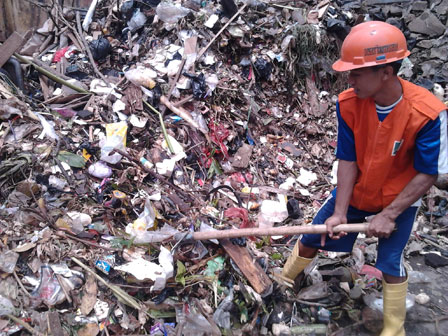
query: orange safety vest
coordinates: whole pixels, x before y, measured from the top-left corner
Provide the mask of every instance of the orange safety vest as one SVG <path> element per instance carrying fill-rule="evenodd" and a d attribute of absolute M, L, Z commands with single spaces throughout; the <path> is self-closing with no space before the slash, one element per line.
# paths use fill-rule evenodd
<path fill-rule="evenodd" d="M 445 105 L 427 90 L 400 78 L 403 91 L 403 98 L 389 114 L 383 122 L 379 121 L 374 100 L 372 98 L 358 99 L 352 88 L 339 94 L 340 115 L 354 133 L 358 172 L 350 204 L 357 209 L 372 212 L 380 211 L 392 202 L 417 173 L 413 166 L 416 135 L 429 120 L 435 120 L 440 112 L 446 109 Z"/>

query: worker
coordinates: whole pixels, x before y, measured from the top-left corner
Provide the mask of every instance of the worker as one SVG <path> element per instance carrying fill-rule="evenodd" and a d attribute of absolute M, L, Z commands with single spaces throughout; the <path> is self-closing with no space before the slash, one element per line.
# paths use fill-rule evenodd
<path fill-rule="evenodd" d="M 282 271 L 282 278 L 297 282 L 303 275 L 303 271 L 316 255 L 319 249 L 342 252 L 351 252 L 358 233 L 333 233 L 333 228 L 339 224 L 362 222 L 371 217 L 366 235 L 378 237 L 378 252 L 376 266 L 383 274 L 383 311 L 384 323 L 381 336 L 405 336 L 404 324 L 406 313 L 407 274 L 403 264 L 403 251 L 411 233 L 421 198 L 435 182 L 439 173 L 448 173 L 447 132 L 447 119 L 446 106 L 427 90 L 397 76 L 402 60 L 409 55 L 404 35 L 398 28 L 384 22 L 372 21 L 362 23 L 352 28 L 342 45 L 340 59 L 333 64 L 334 71 L 343 72 L 348 71 L 348 84 L 352 87 L 339 95 L 337 105 L 338 135 L 336 156 L 339 161 L 337 173 L 337 187 L 326 200 L 313 220 L 313 224 L 325 223 L 327 231 L 325 235 L 313 234 L 304 234 L 296 244 Z"/>

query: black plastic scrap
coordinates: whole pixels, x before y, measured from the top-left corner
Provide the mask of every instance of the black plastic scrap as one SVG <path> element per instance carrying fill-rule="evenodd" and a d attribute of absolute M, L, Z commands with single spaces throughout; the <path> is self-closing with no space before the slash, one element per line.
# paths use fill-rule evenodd
<path fill-rule="evenodd" d="M 109 42 L 106 38 L 100 37 L 102 38 L 92 41 L 89 45 L 93 57 L 95 61 L 101 60 L 107 57 L 111 51 L 111 46 Z"/>

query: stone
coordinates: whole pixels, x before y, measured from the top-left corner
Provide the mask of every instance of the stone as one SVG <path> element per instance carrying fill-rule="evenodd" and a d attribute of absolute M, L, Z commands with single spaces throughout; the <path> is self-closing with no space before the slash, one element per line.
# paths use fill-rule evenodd
<path fill-rule="evenodd" d="M 435 40 L 432 40 L 433 44 L 434 43 L 433 47 L 441 47 L 447 45 L 448 45 L 448 38 L 447 36 L 443 36 Z"/>
<path fill-rule="evenodd" d="M 426 294 L 425 293 L 421 293 L 415 296 L 415 301 L 419 304 L 423 305 L 429 302 L 430 301 L 430 297 Z"/>
<path fill-rule="evenodd" d="M 443 0 L 429 0 L 429 7 L 432 8 L 435 6 L 439 5 L 442 1 Z"/>
<path fill-rule="evenodd" d="M 416 15 L 412 13 L 407 13 L 404 17 L 404 18 L 406 25 L 408 25 L 412 22 L 416 20 Z"/>
<path fill-rule="evenodd" d="M 362 321 L 365 328 L 369 331 L 375 334 L 377 334 L 382 330 L 383 324 L 383 319 L 382 312 L 377 310 L 375 310 L 369 307 L 365 307 L 362 311 Z"/>
<path fill-rule="evenodd" d="M 438 71 L 438 70 L 442 65 L 443 62 L 438 60 L 431 60 L 424 62 L 420 63 L 420 66 L 422 70 L 424 78 L 425 77 L 429 77 L 435 75 Z"/>
<path fill-rule="evenodd" d="M 404 3 L 408 3 L 412 1 L 413 0 L 368 0 L 365 2 L 369 5 L 380 5 L 389 4 Z"/>
<path fill-rule="evenodd" d="M 411 8 L 412 11 L 420 12 L 425 11 L 428 7 L 427 1 L 416 1 L 412 3 Z"/>
<path fill-rule="evenodd" d="M 436 268 L 446 266 L 448 265 L 448 259 L 441 256 L 435 253 L 427 253 L 429 254 L 425 254 L 425 264 L 434 268 Z"/>
<path fill-rule="evenodd" d="M 433 43 L 432 40 L 422 40 L 417 43 L 417 47 L 427 49 L 431 49 L 433 47 Z"/>
<path fill-rule="evenodd" d="M 398 16 L 402 14 L 403 12 L 403 11 L 402 7 L 393 5 L 389 7 L 389 12 L 391 15 Z"/>
<path fill-rule="evenodd" d="M 447 62 L 448 58 L 448 45 L 446 45 L 439 48 L 432 48 L 431 51 L 430 57 L 433 58 L 437 58 Z"/>
<path fill-rule="evenodd" d="M 439 5 L 434 8 L 435 12 L 439 15 L 446 15 L 448 12 L 448 0 L 443 0 Z"/>
<path fill-rule="evenodd" d="M 445 27 L 435 15 L 428 11 L 426 11 L 414 20 L 409 23 L 408 28 L 413 32 L 423 34 L 430 36 L 438 36 L 442 35 L 445 31 Z"/>
<path fill-rule="evenodd" d="M 362 297 L 363 293 L 363 292 L 360 286 L 356 285 L 352 288 L 351 289 L 349 295 L 351 299 L 356 300 L 360 299 Z"/>
<path fill-rule="evenodd" d="M 400 29 L 401 31 L 402 29 L 402 27 L 401 20 L 399 20 L 395 18 L 389 18 L 385 21 L 388 23 Z"/>

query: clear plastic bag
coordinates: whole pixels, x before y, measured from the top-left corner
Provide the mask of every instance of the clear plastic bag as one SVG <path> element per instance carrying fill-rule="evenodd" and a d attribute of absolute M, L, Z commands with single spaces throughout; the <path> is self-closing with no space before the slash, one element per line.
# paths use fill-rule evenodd
<path fill-rule="evenodd" d="M 216 336 L 221 334 L 216 326 L 211 324 L 201 313 L 197 312 L 197 309 L 192 305 L 185 303 L 182 307 L 176 306 L 176 320 L 179 326 L 183 326 L 182 327 L 179 334 L 187 336 L 196 336 L 209 335 Z"/>
<path fill-rule="evenodd" d="M 358 273 L 361 272 L 362 269 L 365 263 L 365 260 L 363 252 L 361 249 L 355 247 L 352 252 L 352 256 L 355 263 L 353 267 Z"/>
<path fill-rule="evenodd" d="M 13 273 L 18 259 L 19 258 L 19 254 L 15 252 L 11 251 L 6 251 L 0 254 L 0 270 L 7 273 Z"/>
<path fill-rule="evenodd" d="M 39 119 L 43 128 L 42 134 L 47 136 L 51 139 L 53 140 L 57 140 L 60 138 L 59 137 L 56 133 L 54 128 L 52 124 L 48 121 L 40 114 L 36 112 L 35 113 L 35 114 Z"/>
<path fill-rule="evenodd" d="M 2 316 L 13 313 L 15 308 L 11 301 L 7 298 L 4 297 L 0 295 L 0 316 Z"/>
<path fill-rule="evenodd" d="M 370 293 L 372 294 L 364 295 L 363 298 L 364 303 L 372 309 L 377 310 L 382 312 L 383 310 L 383 300 L 382 293 Z M 410 294 L 406 294 L 406 310 L 408 310 L 411 308 L 415 305 L 415 299 L 414 295 Z"/>
<path fill-rule="evenodd" d="M 152 243 L 161 242 L 172 237 L 179 232 L 167 224 L 163 226 L 160 230 L 152 231 L 135 230 L 132 223 L 126 227 L 126 233 L 130 234 L 134 238 L 134 242 L 139 244 Z"/>
<path fill-rule="evenodd" d="M 233 306 L 233 289 L 231 289 L 230 292 L 226 298 L 221 302 L 216 310 L 213 315 L 213 319 L 217 324 L 218 326 L 227 330 L 231 329 L 231 321 L 230 317 L 231 317 L 230 311 Z"/>
<path fill-rule="evenodd" d="M 105 162 L 99 161 L 98 161 L 89 166 L 88 171 L 89 174 L 95 177 L 103 179 L 104 178 L 110 177 L 112 174 L 112 170 Z"/>
<path fill-rule="evenodd" d="M 190 10 L 181 6 L 176 5 L 172 3 L 166 2 L 162 2 L 157 6 L 156 10 L 157 16 L 164 22 L 171 24 L 177 23 L 180 18 L 184 17 L 190 13 Z"/>
<path fill-rule="evenodd" d="M 153 80 L 157 78 L 157 73 L 154 71 L 148 68 L 140 67 L 136 67 L 138 68 L 131 69 L 125 72 L 125 76 L 129 81 L 135 85 L 139 86 L 143 86 L 147 88 L 152 89 L 156 86 L 156 82 Z"/>
<path fill-rule="evenodd" d="M 416 271 L 409 271 L 408 274 L 408 279 L 409 283 L 431 283 L 432 281 L 430 277 L 422 272 Z"/>
<path fill-rule="evenodd" d="M 31 293 L 32 297 L 36 299 L 40 299 L 47 304 L 51 306 L 63 302 L 65 299 L 65 295 L 53 271 L 49 265 L 43 265 L 41 268 L 40 281 L 39 286 Z"/>
<path fill-rule="evenodd" d="M 137 8 L 134 12 L 131 18 L 127 23 L 130 30 L 133 32 L 144 26 L 147 20 L 147 17 Z"/>
<path fill-rule="evenodd" d="M 55 272 L 50 265 L 45 264 L 41 266 L 39 285 L 30 295 L 36 300 L 41 300 L 50 306 L 53 306 L 63 302 L 66 298 L 65 294 L 59 282 Z M 81 287 L 84 282 L 84 276 L 81 272 L 70 270 L 67 273 L 66 270 L 61 272 L 60 265 L 55 265 L 55 269 L 58 270 L 58 274 L 62 274 L 61 279 L 65 287 L 71 290 Z"/>
<path fill-rule="evenodd" d="M 275 223 L 281 222 L 288 218 L 288 214 L 287 205 L 286 201 L 283 202 L 270 200 L 263 200 L 258 217 L 258 225 L 261 229 L 261 227 L 273 227 Z"/>

